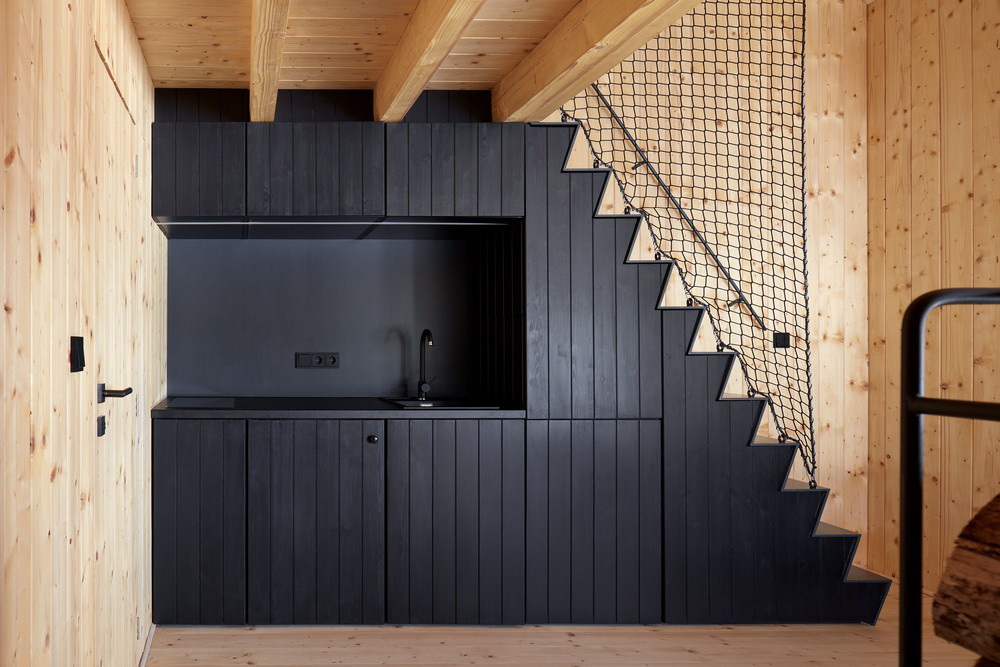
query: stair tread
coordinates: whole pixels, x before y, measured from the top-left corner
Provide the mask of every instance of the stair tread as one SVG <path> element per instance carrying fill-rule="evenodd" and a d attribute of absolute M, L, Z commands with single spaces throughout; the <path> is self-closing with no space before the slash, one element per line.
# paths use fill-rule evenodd
<path fill-rule="evenodd" d="M 754 446 L 772 446 L 795 447 L 795 443 L 781 443 L 778 439 L 768 436 L 755 436 L 753 443 Z"/>
<path fill-rule="evenodd" d="M 782 491 L 797 492 L 827 492 L 830 490 L 826 487 L 818 486 L 814 488 L 810 487 L 809 483 L 793 478 L 787 478 Z"/>
<path fill-rule="evenodd" d="M 766 399 L 759 397 L 751 397 L 741 394 L 724 393 L 721 397 L 722 400 L 736 400 L 762 402 L 766 400 Z M 695 356 L 699 354 L 713 354 L 717 355 L 724 354 L 733 354 L 731 353 L 719 353 L 691 353 L 691 356 Z"/>
<path fill-rule="evenodd" d="M 868 582 L 891 583 L 891 579 L 865 569 L 853 564 L 849 569 L 843 581 L 860 582 Z"/>
<path fill-rule="evenodd" d="M 858 533 L 821 521 L 819 521 L 813 535 L 819 535 L 843 537 L 861 537 Z"/>

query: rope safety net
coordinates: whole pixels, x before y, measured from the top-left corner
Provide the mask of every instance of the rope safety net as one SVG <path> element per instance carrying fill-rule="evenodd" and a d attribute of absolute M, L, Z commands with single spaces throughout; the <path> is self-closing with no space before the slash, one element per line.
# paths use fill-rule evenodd
<path fill-rule="evenodd" d="M 734 351 L 746 378 L 749 395 L 766 398 L 780 440 L 797 443 L 810 484 L 815 485 L 816 464 L 811 382 L 806 252 L 803 94 L 804 82 L 805 0 L 705 0 L 666 32 L 643 47 L 562 107 L 563 118 L 581 123 L 597 165 L 611 168 L 627 206 L 641 214 L 647 223 L 658 257 L 673 260 L 691 304 L 706 308 L 719 350 Z"/>

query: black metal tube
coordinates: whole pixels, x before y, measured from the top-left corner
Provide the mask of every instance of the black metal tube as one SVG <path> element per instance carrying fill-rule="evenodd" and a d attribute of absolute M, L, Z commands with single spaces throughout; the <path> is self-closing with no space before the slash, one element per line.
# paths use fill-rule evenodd
<path fill-rule="evenodd" d="M 658 171 L 648 158 L 630 131 L 595 83 L 591 86 L 618 125 L 641 158 L 640 164 L 645 164 L 657 181 L 660 187 L 678 211 L 683 219 L 718 267 L 735 292 L 739 295 L 739 300 L 746 305 L 752 317 L 764 332 L 768 330 L 766 326 L 716 253 L 664 181 Z"/>
<path fill-rule="evenodd" d="M 1000 404 L 929 398 L 922 396 L 924 387 L 924 356 L 927 318 L 934 309 L 948 305 L 1000 305 L 1000 289 L 948 289 L 929 292 L 915 299 L 905 311 L 902 323 L 901 358 L 900 483 L 901 487 L 900 546 L 900 597 L 899 664 L 904 666 L 919 665 L 921 661 L 922 603 L 923 458 L 923 414 L 1000 421 Z"/>

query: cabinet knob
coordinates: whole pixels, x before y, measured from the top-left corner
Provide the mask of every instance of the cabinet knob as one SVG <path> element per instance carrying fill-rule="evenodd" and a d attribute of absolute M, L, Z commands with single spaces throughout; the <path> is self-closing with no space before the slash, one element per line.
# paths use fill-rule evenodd
<path fill-rule="evenodd" d="M 375 435 L 370 435 L 367 437 L 367 441 L 372 444 L 375 444 L 379 442 L 379 436 Z"/>

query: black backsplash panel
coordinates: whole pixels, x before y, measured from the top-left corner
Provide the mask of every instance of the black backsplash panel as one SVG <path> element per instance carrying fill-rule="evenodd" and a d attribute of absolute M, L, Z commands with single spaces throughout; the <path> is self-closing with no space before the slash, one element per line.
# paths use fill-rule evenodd
<path fill-rule="evenodd" d="M 472 234 L 467 238 L 439 240 L 173 240 L 169 241 L 168 352 L 168 391 L 169 395 L 244 396 L 380 396 L 413 394 L 418 374 L 418 339 L 424 327 L 433 330 L 436 345 L 428 351 L 428 378 L 434 378 L 432 396 L 477 396 L 498 390 L 496 379 L 483 380 L 483 359 L 512 354 L 510 336 L 483 335 L 484 330 L 513 317 L 519 322 L 524 292 L 504 276 L 519 276 L 521 266 L 511 266 L 500 274 L 481 258 L 485 240 Z M 295 369 L 294 356 L 297 351 L 337 352 L 341 355 L 338 369 Z M 503 383 L 504 401 L 518 403 L 523 392 L 523 373 Z M 506 245 L 519 242 L 519 229 Z M 520 334 L 520 326 L 500 327 Z"/>

